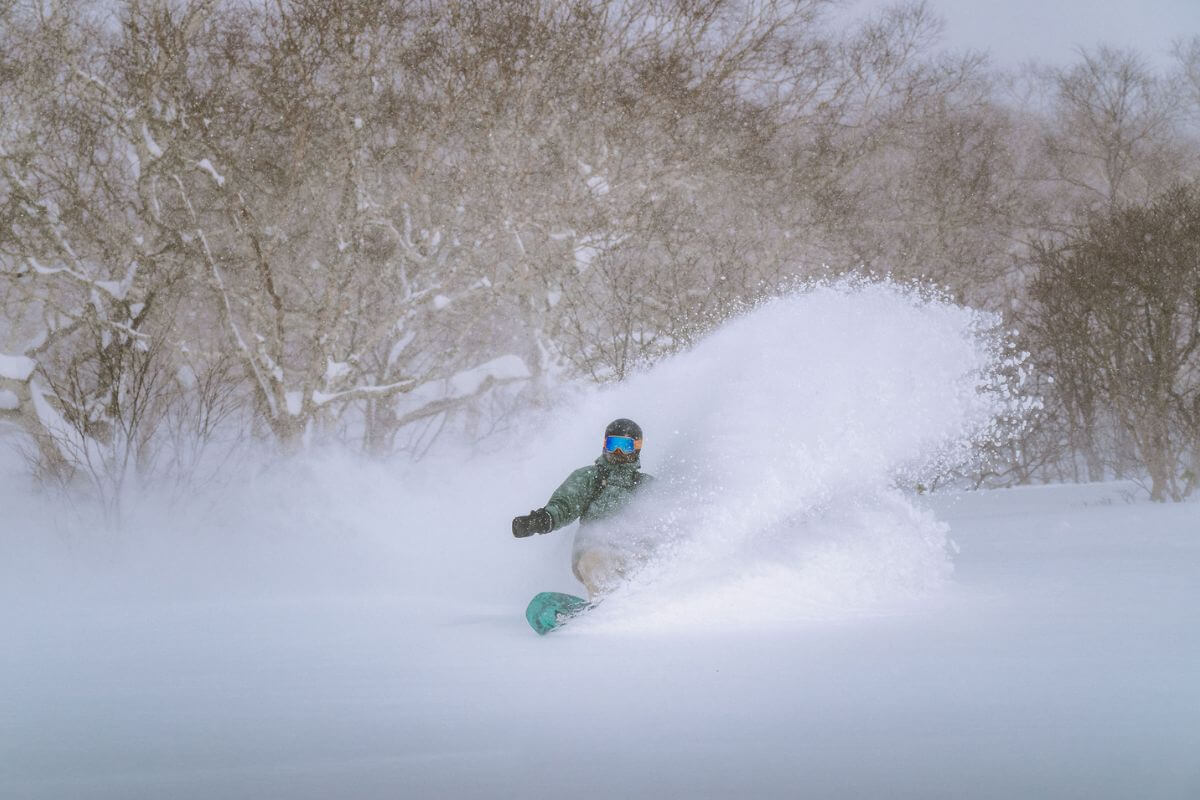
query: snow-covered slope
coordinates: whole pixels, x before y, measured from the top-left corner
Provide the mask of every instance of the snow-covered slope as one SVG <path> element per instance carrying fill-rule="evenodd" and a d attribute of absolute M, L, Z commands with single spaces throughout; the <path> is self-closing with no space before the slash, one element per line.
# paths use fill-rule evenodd
<path fill-rule="evenodd" d="M 332 453 L 251 473 L 181 504 L 145 497 L 116 534 L 90 530 L 75 511 L 32 493 L 14 476 L 4 482 L 0 560 L 0 798 L 819 797 L 1003 798 L 1028 797 L 1200 797 L 1200 624 L 1200 506 L 1150 506 L 1129 486 L 1052 487 L 921 497 L 901 489 L 953 463 L 1015 402 L 992 378 L 999 358 L 983 317 L 890 288 L 841 286 L 777 302 L 726 328 L 693 352 L 611 391 L 582 394 L 540 429 L 514 433 L 502 453 L 466 461 L 450 452 L 413 466 L 363 464 Z M 586 620 L 543 639 L 528 630 L 521 610 L 535 591 L 578 589 L 569 571 L 570 531 L 518 541 L 508 536 L 508 518 L 542 503 L 566 472 L 592 459 L 605 421 L 632 415 L 647 429 L 645 463 L 661 485 L 629 518 L 664 542 L 645 569 Z"/>

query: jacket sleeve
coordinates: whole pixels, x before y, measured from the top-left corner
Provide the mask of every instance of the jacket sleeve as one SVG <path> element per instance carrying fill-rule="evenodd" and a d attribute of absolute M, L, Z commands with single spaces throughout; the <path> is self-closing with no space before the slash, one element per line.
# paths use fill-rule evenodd
<path fill-rule="evenodd" d="M 552 518 L 554 531 L 578 519 L 583 512 L 592 492 L 595 475 L 595 467 L 588 466 L 574 471 L 555 491 L 545 506 Z"/>

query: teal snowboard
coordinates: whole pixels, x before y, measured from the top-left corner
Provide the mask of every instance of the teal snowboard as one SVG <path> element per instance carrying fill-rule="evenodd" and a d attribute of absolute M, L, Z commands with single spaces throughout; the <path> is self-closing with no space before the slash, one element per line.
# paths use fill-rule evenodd
<path fill-rule="evenodd" d="M 589 608 L 590 604 L 587 600 L 570 594 L 555 592 L 543 592 L 536 595 L 530 602 L 526 610 L 526 618 L 531 626 L 539 635 L 543 635 L 561 626 L 571 619 Z"/>

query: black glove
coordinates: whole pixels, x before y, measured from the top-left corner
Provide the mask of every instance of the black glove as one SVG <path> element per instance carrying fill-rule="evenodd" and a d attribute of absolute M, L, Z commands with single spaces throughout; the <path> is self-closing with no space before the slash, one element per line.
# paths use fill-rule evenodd
<path fill-rule="evenodd" d="M 549 533 L 553 528 L 553 520 L 550 514 L 545 508 L 530 511 L 528 515 L 515 517 L 512 522 L 512 530 L 514 537 L 523 538 L 535 534 Z"/>

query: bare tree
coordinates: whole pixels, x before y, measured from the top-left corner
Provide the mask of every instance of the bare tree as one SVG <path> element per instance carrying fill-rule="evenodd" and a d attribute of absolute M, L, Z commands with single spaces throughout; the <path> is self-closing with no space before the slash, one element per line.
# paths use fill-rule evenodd
<path fill-rule="evenodd" d="M 1043 77 L 1053 92 L 1053 115 L 1049 129 L 1044 134 L 1044 149 L 1057 177 L 1087 208 L 1113 207 L 1121 203 L 1148 201 L 1184 173 L 1193 173 L 1199 166 L 1195 152 L 1179 146 L 1178 133 L 1184 98 L 1162 77 L 1154 73 L 1136 53 L 1102 46 L 1095 49 L 1081 51 L 1079 63 L 1069 68 L 1043 71 Z"/>
<path fill-rule="evenodd" d="M 37 444 L 44 469 L 68 480 L 76 467 L 87 464 L 92 475 L 109 468 L 95 465 L 118 455 L 117 429 L 146 419 L 145 366 L 155 344 L 142 328 L 161 300 L 170 295 L 180 273 L 147 219 L 139 215 L 139 155 L 147 146 L 135 119 L 115 113 L 97 113 L 91 99 L 93 90 L 104 94 L 109 88 L 88 69 L 103 58 L 101 29 L 89 20 L 82 4 L 62 3 L 43 13 L 12 13 L 5 34 L 25 70 L 6 74 L 4 127 L 0 147 L 0 218 L 7 220 L 0 241 L 0 280 L 5 281 L 5 313 L 9 323 L 7 350 L 34 365 L 16 391 L 12 412 Z M 126 443 L 145 438 L 138 432 L 126 429 Z"/>
<path fill-rule="evenodd" d="M 1111 430 L 1110 446 L 1127 441 L 1148 477 L 1153 500 L 1181 500 L 1197 487 L 1197 446 L 1200 442 L 1200 279 L 1200 192 L 1190 186 L 1173 189 L 1148 206 L 1129 205 L 1092 219 L 1084 232 L 1061 247 L 1043 249 L 1039 255 L 1040 276 L 1032 290 L 1041 311 L 1041 346 L 1053 358 L 1060 395 L 1072 416 L 1098 414 L 1078 421 L 1088 438 L 1096 440 Z M 1072 398 L 1090 393 L 1097 395 L 1075 403 Z"/>
<path fill-rule="evenodd" d="M 1195 46 L 1181 41 L 1174 73 L 1155 76 L 1131 54 L 1099 49 L 1068 70 L 1043 71 L 1023 101 L 1004 100 L 998 79 L 979 55 L 937 53 L 941 24 L 926 3 L 897 4 L 845 32 L 821 28 L 825 0 L 555 1 L 280 0 L 263 5 L 223 0 L 127 1 L 93 20 L 87 2 L 0 6 L 0 354 L 0 415 L 32 437 L 44 467 L 68 480 L 96 466 L 117 487 L 142 474 L 198 475 L 222 460 L 203 443 L 251 434 L 290 453 L 318 437 L 356 444 L 371 454 L 424 450 L 446 429 L 482 436 L 517 405 L 547 402 L 562 377 L 612 381 L 685 347 L 728 315 L 809 275 L 862 267 L 948 285 L 960 299 L 994 308 L 1019 307 L 1043 258 L 1058 257 L 1083 208 L 1124 208 L 1157 195 L 1170 178 L 1195 172 Z M 1119 423 L 1085 348 L 1088 331 L 1056 320 L 1075 311 L 1070 295 L 1037 294 L 1023 319 L 1033 342 L 1078 342 L 1081 351 L 1030 347 L 1057 376 L 1038 434 L 1013 473 L 1100 476 L 1129 465 L 1110 454 L 1135 448 L 1133 427 Z"/>

